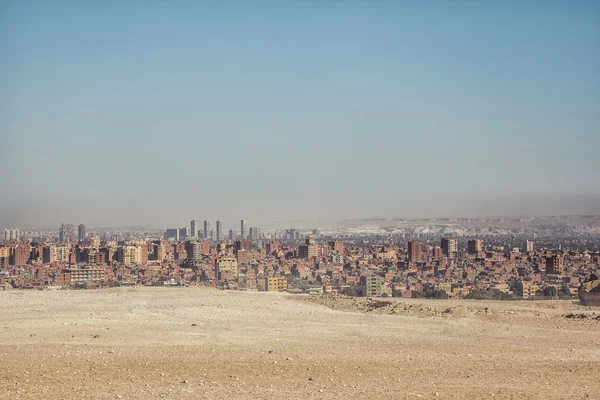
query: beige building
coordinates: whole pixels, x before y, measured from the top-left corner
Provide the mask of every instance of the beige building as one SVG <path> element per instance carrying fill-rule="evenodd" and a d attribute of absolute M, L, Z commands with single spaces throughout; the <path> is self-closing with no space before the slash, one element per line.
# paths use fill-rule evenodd
<path fill-rule="evenodd" d="M 68 270 L 70 275 L 70 279 L 71 283 L 78 283 L 94 281 L 100 281 L 104 279 L 106 274 L 106 269 L 99 267 L 84 267 L 82 268 L 73 268 Z"/>
<path fill-rule="evenodd" d="M 480 239 L 474 239 L 468 241 L 468 247 L 467 245 L 468 254 L 475 255 L 480 254 L 483 250 L 483 241 Z"/>
<path fill-rule="evenodd" d="M 458 242 L 457 238 L 442 238 L 441 241 L 441 245 L 442 251 L 444 255 L 450 258 L 456 258 L 458 250 Z"/>
<path fill-rule="evenodd" d="M 227 256 L 223 255 L 215 259 L 215 276 L 219 277 L 221 273 L 225 272 L 226 273 L 233 274 L 234 278 L 238 276 L 238 265 L 237 258 L 233 256 Z"/>
<path fill-rule="evenodd" d="M 298 258 L 308 259 L 320 256 L 320 249 L 316 242 L 314 238 L 310 237 L 310 238 L 306 239 L 305 245 L 298 246 Z"/>
<path fill-rule="evenodd" d="M 120 246 L 117 252 L 118 262 L 122 264 L 129 265 L 133 265 L 142 263 L 142 251 L 141 247 L 130 245 L 125 246 Z"/>
<path fill-rule="evenodd" d="M 280 291 L 278 292 L 285 291 L 286 291 L 288 286 L 287 279 L 283 277 L 269 277 L 265 278 L 265 290 L 268 291 L 273 292 Z"/>
<path fill-rule="evenodd" d="M 531 253 L 534 252 L 534 242 L 529 240 L 526 240 L 525 245 L 525 250 L 527 253 Z"/>
<path fill-rule="evenodd" d="M 58 246 L 54 248 L 54 260 L 50 260 L 50 262 L 67 263 L 69 262 L 69 257 L 71 249 L 70 247 L 66 246 Z"/>

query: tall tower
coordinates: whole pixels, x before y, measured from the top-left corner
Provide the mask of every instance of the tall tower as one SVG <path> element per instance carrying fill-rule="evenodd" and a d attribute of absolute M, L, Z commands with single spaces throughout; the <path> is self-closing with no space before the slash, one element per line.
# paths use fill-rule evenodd
<path fill-rule="evenodd" d="M 190 222 L 191 234 L 191 239 L 196 239 L 197 237 L 197 231 L 196 222 L 195 220 L 191 220 Z"/>
<path fill-rule="evenodd" d="M 210 222 L 207 220 L 205 220 L 204 223 L 204 239 L 206 240 L 210 237 L 211 227 Z"/>
<path fill-rule="evenodd" d="M 241 231 L 241 240 L 246 240 L 247 236 L 246 229 L 246 221 L 247 220 L 243 219 L 240 221 Z"/>
<path fill-rule="evenodd" d="M 248 240 L 254 241 L 259 239 L 259 228 L 257 227 L 250 227 L 249 230 Z"/>
<path fill-rule="evenodd" d="M 78 240 L 79 242 L 83 242 L 85 240 L 86 236 L 86 228 L 84 224 L 80 224 L 78 227 Z"/>
<path fill-rule="evenodd" d="M 216 222 L 216 241 L 219 242 L 222 240 L 223 240 L 223 232 L 222 221 L 218 220 Z"/>
<path fill-rule="evenodd" d="M 65 224 L 63 223 L 60 228 L 59 231 L 59 238 L 61 242 L 70 241 L 72 241 L 76 239 L 74 228 L 72 224 Z"/>

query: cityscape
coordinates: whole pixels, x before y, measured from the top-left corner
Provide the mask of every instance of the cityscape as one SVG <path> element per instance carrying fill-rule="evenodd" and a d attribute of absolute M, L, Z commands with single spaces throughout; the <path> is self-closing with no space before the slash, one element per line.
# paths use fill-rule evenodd
<path fill-rule="evenodd" d="M 86 1 L 1 0 L 0 5 L 0 381 L 0 399 L 31 400 L 215 400 L 431 400 L 567 400 L 600 399 L 600 4 L 600 0 L 445 1 L 168 0 Z"/>
<path fill-rule="evenodd" d="M 125 286 L 211 286 L 226 290 L 263 291 L 379 297 L 505 299 L 537 299 L 576 298 L 583 282 L 600 272 L 600 235 L 593 229 L 594 217 L 584 217 L 588 225 L 584 228 L 553 227 L 562 234 L 549 235 L 529 221 L 528 235 L 495 233 L 476 236 L 460 221 L 445 227 L 427 225 L 416 228 L 406 221 L 391 229 L 361 228 L 328 230 L 294 228 L 264 231 L 242 218 L 236 228 L 221 221 L 190 221 L 189 226 L 148 232 L 92 232 L 84 225 L 62 224 L 57 231 L 22 231 L 18 229 L 5 229 L 0 252 L 0 287 L 7 289 L 89 289 Z M 577 217 L 563 217 L 564 220 L 577 222 Z"/>

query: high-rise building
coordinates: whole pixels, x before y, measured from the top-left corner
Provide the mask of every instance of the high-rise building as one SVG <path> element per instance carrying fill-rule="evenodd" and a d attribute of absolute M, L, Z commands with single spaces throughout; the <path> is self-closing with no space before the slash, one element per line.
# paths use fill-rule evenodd
<path fill-rule="evenodd" d="M 202 256 L 201 251 L 201 243 L 196 241 L 188 241 L 187 243 L 186 241 L 185 251 L 186 249 L 188 259 L 194 260 L 197 261 L 201 260 Z"/>
<path fill-rule="evenodd" d="M 223 234 L 223 230 L 222 221 L 218 220 L 216 222 L 216 241 L 219 242 L 224 239 Z"/>
<path fill-rule="evenodd" d="M 31 249 L 30 245 L 24 245 L 20 244 L 15 247 L 9 248 L 9 264 L 15 266 L 22 266 L 26 265 L 30 257 Z"/>
<path fill-rule="evenodd" d="M 255 240 L 259 240 L 260 231 L 258 227 L 250 227 L 249 230 L 248 240 L 254 241 Z"/>
<path fill-rule="evenodd" d="M 179 239 L 180 232 L 179 229 L 175 228 L 171 228 L 173 229 L 167 229 L 166 232 L 165 239 L 168 240 L 174 240 L 178 241 Z"/>
<path fill-rule="evenodd" d="M 483 241 L 480 239 L 470 239 L 472 240 L 468 240 L 467 252 L 471 255 L 476 255 L 482 252 L 483 252 Z"/>
<path fill-rule="evenodd" d="M 118 255 L 118 259 L 119 263 L 127 265 L 131 265 L 143 263 L 147 260 L 147 249 L 146 247 L 145 258 L 144 256 L 143 247 L 139 246 L 127 245 L 129 246 L 120 246 L 117 251 Z"/>
<path fill-rule="evenodd" d="M 411 262 L 420 262 L 422 261 L 422 257 L 421 244 L 418 242 L 413 241 L 409 241 L 408 244 L 408 261 Z"/>
<path fill-rule="evenodd" d="M 235 240 L 236 233 L 234 229 L 230 229 L 229 232 L 229 240 L 231 241 Z"/>
<path fill-rule="evenodd" d="M 159 243 L 155 242 L 154 247 L 154 258 L 159 261 L 162 262 L 166 257 L 166 247 L 162 242 L 158 241 L 158 242 Z"/>
<path fill-rule="evenodd" d="M 58 246 L 54 248 L 54 260 L 49 261 L 51 262 L 55 262 L 54 261 L 61 263 L 65 263 L 69 261 L 69 256 L 71 251 L 70 247 L 66 246 Z"/>
<path fill-rule="evenodd" d="M 196 222 L 195 220 L 191 220 L 190 222 L 191 238 L 192 239 L 196 239 L 197 237 L 197 231 Z"/>
<path fill-rule="evenodd" d="M 4 238 L 5 242 L 18 242 L 20 239 L 20 233 L 19 229 L 5 229 L 4 232 Z"/>
<path fill-rule="evenodd" d="M 190 227 L 184 227 L 179 229 L 179 240 L 182 240 L 190 238 L 191 234 Z"/>
<path fill-rule="evenodd" d="M 529 240 L 526 240 L 525 246 L 525 250 L 527 253 L 531 253 L 534 252 L 534 242 Z"/>
<path fill-rule="evenodd" d="M 444 255 L 450 258 L 454 258 L 457 256 L 458 248 L 458 242 L 457 238 L 442 238 L 441 241 L 441 245 L 442 251 Z"/>
<path fill-rule="evenodd" d="M 46 264 L 52 263 L 56 261 L 55 254 L 55 249 L 53 245 L 48 245 L 43 248 L 43 254 L 42 261 L 45 265 Z"/>
<path fill-rule="evenodd" d="M 74 241 L 76 237 L 74 228 L 72 224 L 65 224 L 63 223 L 60 228 L 59 231 L 59 238 L 60 242 Z"/>
<path fill-rule="evenodd" d="M 241 233 L 241 240 L 243 240 L 247 239 L 246 224 L 247 224 L 245 219 L 243 219 L 240 221 Z"/>
<path fill-rule="evenodd" d="M 211 228 L 210 223 L 208 220 L 205 220 L 204 223 L 204 239 L 206 240 L 210 238 L 212 239 L 212 237 L 210 237 Z"/>
<path fill-rule="evenodd" d="M 80 224 L 78 227 L 78 241 L 81 242 L 85 241 L 86 235 L 86 228 L 84 224 Z"/>

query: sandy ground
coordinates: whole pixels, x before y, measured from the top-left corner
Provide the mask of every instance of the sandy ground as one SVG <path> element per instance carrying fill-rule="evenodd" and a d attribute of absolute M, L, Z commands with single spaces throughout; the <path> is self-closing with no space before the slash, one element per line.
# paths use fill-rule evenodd
<path fill-rule="evenodd" d="M 377 309 L 365 304 L 366 299 L 309 299 L 279 294 L 227 292 L 203 288 L 126 288 L 95 291 L 0 291 L 0 399 L 144 399 L 163 398 L 184 399 L 247 398 L 272 399 L 340 398 L 373 399 L 431 398 L 569 399 L 600 398 L 600 321 L 591 317 L 595 311 L 569 302 L 512 302 L 425 300 L 401 300 Z M 585 314 L 589 318 L 577 319 L 564 317 L 567 313 Z"/>

